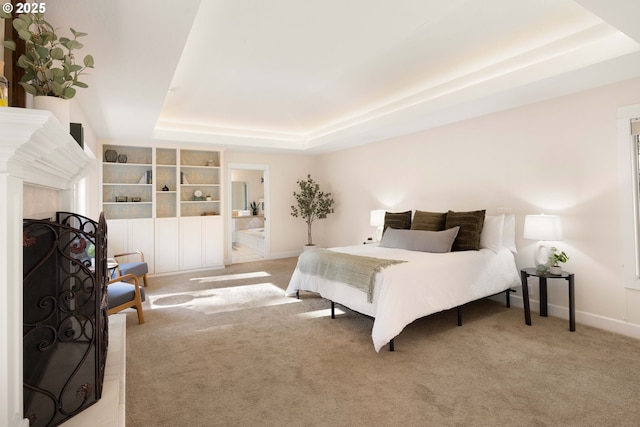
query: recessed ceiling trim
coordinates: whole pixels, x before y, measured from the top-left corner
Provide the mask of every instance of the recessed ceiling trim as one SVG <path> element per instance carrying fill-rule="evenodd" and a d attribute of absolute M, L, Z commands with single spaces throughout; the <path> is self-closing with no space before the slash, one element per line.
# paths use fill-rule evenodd
<path fill-rule="evenodd" d="M 481 68 L 471 69 L 464 74 L 454 75 L 440 84 L 421 88 L 399 99 L 390 100 L 378 106 L 370 107 L 349 117 L 306 133 L 282 132 L 263 129 L 245 129 L 221 126 L 174 122 L 165 120 L 158 122 L 154 132 L 154 138 L 165 139 L 187 139 L 193 142 L 214 142 L 234 146 L 247 145 L 253 147 L 266 147 L 293 150 L 305 150 L 317 148 L 341 134 L 359 134 L 354 128 L 366 129 L 378 122 L 386 122 L 386 117 L 397 117 L 405 112 L 412 116 L 417 110 L 422 114 L 432 114 L 442 109 L 469 102 L 488 95 L 531 83 L 542 78 L 547 78 L 640 50 L 640 44 L 604 23 L 587 28 L 543 46 L 539 46 Z"/>

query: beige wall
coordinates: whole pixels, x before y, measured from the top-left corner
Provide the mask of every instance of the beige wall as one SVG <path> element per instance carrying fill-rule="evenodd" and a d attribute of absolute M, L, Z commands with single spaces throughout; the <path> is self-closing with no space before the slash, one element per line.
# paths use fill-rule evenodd
<path fill-rule="evenodd" d="M 499 207 L 509 207 L 517 216 L 518 267 L 531 266 L 534 241 L 521 239 L 524 214 L 554 213 L 562 216 L 566 239 L 558 245 L 571 256 L 566 268 L 576 273 L 578 322 L 582 312 L 640 325 L 640 292 L 623 288 L 620 257 L 622 248 L 619 220 L 621 215 L 618 170 L 617 133 L 617 108 L 640 102 L 640 78 L 629 81 L 553 100 L 486 116 L 382 142 L 324 155 L 320 158 L 317 176 L 336 195 L 336 213 L 321 224 L 328 246 L 357 244 L 375 231 L 368 224 L 370 210 L 383 208 L 393 211 L 416 209 L 437 211 L 486 209 L 491 215 Z M 549 303 L 567 307 L 567 285 L 558 282 L 550 287 Z"/>

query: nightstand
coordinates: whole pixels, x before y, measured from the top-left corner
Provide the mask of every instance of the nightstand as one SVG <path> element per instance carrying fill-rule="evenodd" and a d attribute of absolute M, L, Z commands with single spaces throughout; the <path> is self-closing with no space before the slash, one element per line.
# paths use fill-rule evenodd
<path fill-rule="evenodd" d="M 529 298 L 528 285 L 527 281 L 528 277 L 533 276 L 538 277 L 539 281 L 540 305 L 540 316 L 544 317 L 548 317 L 547 308 L 547 279 L 563 279 L 568 281 L 569 302 L 570 331 L 575 331 L 575 303 L 574 280 L 574 274 L 564 271 L 560 274 L 556 275 L 548 273 L 540 273 L 534 268 L 525 268 L 521 270 L 521 276 L 523 300 L 525 316 L 525 321 L 527 325 L 531 325 L 531 319 Z"/>

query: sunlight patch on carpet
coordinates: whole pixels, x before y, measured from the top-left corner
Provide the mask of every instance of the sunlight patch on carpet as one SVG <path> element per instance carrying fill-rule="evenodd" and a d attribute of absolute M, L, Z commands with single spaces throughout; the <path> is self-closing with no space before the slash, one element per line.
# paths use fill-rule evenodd
<path fill-rule="evenodd" d="M 258 284 L 232 287 L 180 292 L 165 294 L 149 295 L 150 307 L 154 310 L 178 307 L 192 310 L 207 314 L 233 311 L 251 308 L 270 306 L 300 302 L 296 299 L 286 297 L 282 289 L 271 283 Z"/>
<path fill-rule="evenodd" d="M 309 312 L 300 313 L 295 316 L 298 317 L 302 317 L 300 318 L 310 319 L 324 317 L 330 317 L 331 315 L 331 309 L 323 309 L 321 310 L 317 310 Z M 344 311 L 336 307 L 335 310 L 335 316 L 340 315 L 346 313 Z"/>
<path fill-rule="evenodd" d="M 269 273 L 262 271 L 257 272 L 243 273 L 236 274 L 224 275 L 204 277 L 195 278 L 191 278 L 190 281 L 196 281 L 199 283 L 207 283 L 224 281 L 231 280 L 238 280 L 255 278 L 270 277 Z"/>

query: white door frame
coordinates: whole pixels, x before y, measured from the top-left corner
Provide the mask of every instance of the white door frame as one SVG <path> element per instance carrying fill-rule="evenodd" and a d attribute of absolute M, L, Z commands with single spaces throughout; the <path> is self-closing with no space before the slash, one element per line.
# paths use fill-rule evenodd
<path fill-rule="evenodd" d="M 269 260 L 270 256 L 270 204 L 269 165 L 263 164 L 239 163 L 228 163 L 226 169 L 227 173 L 226 184 L 226 193 L 228 196 L 228 203 L 226 203 L 227 233 L 227 243 L 225 264 L 230 264 L 233 262 L 232 253 L 232 241 L 233 225 L 231 195 L 232 195 L 232 170 L 260 170 L 263 172 L 264 184 L 264 258 Z"/>

